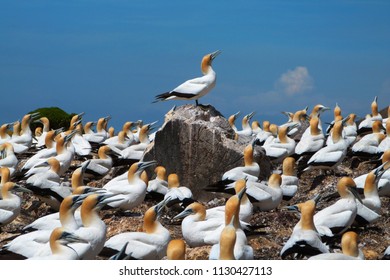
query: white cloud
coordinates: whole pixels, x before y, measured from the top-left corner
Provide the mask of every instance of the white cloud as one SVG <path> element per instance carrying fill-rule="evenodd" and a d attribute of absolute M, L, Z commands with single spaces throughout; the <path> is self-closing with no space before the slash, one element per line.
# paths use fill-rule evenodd
<path fill-rule="evenodd" d="M 293 70 L 289 70 L 285 73 L 281 75 L 276 84 L 277 89 L 281 90 L 286 94 L 291 96 L 299 93 L 303 93 L 309 91 L 313 88 L 314 82 L 313 78 L 310 75 L 307 68 L 302 66 L 298 66 Z"/>

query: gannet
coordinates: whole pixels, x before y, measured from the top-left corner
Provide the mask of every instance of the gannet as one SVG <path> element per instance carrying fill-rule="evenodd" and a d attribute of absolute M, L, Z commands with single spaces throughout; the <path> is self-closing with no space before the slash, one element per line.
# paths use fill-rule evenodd
<path fill-rule="evenodd" d="M 386 130 L 386 137 L 382 140 L 378 146 L 378 150 L 377 148 L 378 153 L 384 153 L 385 151 L 390 149 L 390 118 L 388 118 L 385 124 Z M 389 107 L 390 109 L 390 106 Z"/>
<path fill-rule="evenodd" d="M 254 120 L 251 125 L 252 131 L 252 136 L 255 136 L 262 131 L 262 129 L 259 122 L 256 120 Z"/>
<path fill-rule="evenodd" d="M 7 123 L 0 126 L 0 145 L 4 143 L 9 141 L 11 138 L 11 137 L 7 132 L 10 127 L 14 125 L 14 123 Z"/>
<path fill-rule="evenodd" d="M 41 147 L 45 145 L 46 140 L 45 140 L 47 132 L 51 131 L 50 130 L 50 122 L 48 118 L 46 117 L 42 117 L 35 121 L 34 122 L 42 124 L 42 132 L 38 137 L 35 132 L 36 142 L 37 140 L 36 146 L 37 148 Z"/>
<path fill-rule="evenodd" d="M 313 154 L 322 148 L 323 148 L 325 141 L 325 137 L 323 133 L 318 128 L 319 122 L 319 118 L 317 117 L 313 117 L 310 121 L 310 128 L 309 133 L 304 136 L 302 136 L 300 140 L 296 145 L 295 149 L 295 153 L 298 155 L 311 155 Z"/>
<path fill-rule="evenodd" d="M 242 190 L 242 189 L 246 187 L 246 191 L 242 196 L 241 200 L 240 201 L 240 208 L 239 219 L 241 224 L 243 228 L 246 228 L 249 223 L 249 222 L 252 217 L 253 211 L 253 205 L 248 197 L 248 190 L 254 189 L 252 188 L 247 186 L 240 180 L 239 180 L 235 182 L 234 187 L 235 194 L 239 194 Z M 217 214 L 215 213 L 211 213 L 216 211 L 218 212 L 222 215 L 224 215 L 225 211 L 225 206 L 215 206 L 217 207 L 210 208 L 206 210 L 206 214 L 209 214 L 209 216 L 213 216 Z M 251 190 L 252 194 L 253 196 L 255 194 L 252 193 L 258 190 Z M 254 197 L 251 197 L 251 199 L 255 200 Z M 271 195 L 267 193 L 265 193 L 269 196 L 271 196 Z M 268 200 L 271 200 L 271 197 L 268 199 L 268 196 L 267 199 Z"/>
<path fill-rule="evenodd" d="M 2 187 L 3 189 L 4 184 L 10 181 L 10 171 L 8 167 L 0 167 L 0 173 L 1 177 L 0 186 L 0 201 L 2 197 L 1 193 Z"/>
<path fill-rule="evenodd" d="M 185 260 L 186 258 L 186 245 L 184 241 L 185 240 L 179 239 L 172 239 L 174 240 L 170 240 L 167 247 L 167 259 L 170 260 Z"/>
<path fill-rule="evenodd" d="M 251 120 L 255 113 L 256 112 L 251 112 L 243 117 L 242 122 L 242 130 L 239 130 L 235 132 L 240 136 L 251 136 L 252 134 L 252 129 L 250 123 Z"/>
<path fill-rule="evenodd" d="M 356 199 L 361 200 L 357 192 L 355 183 L 351 177 L 342 177 L 337 184 L 337 190 L 341 198 L 331 205 L 325 208 L 318 212 L 314 216 L 314 222 L 315 226 L 322 237 L 332 237 L 344 233 L 351 226 L 355 219 L 357 212 L 357 208 Z"/>
<path fill-rule="evenodd" d="M 12 131 L 11 139 L 14 138 L 16 138 L 20 136 L 21 132 L 21 124 L 18 119 L 18 121 L 13 122 L 13 133 Z"/>
<path fill-rule="evenodd" d="M 324 111 L 330 110 L 330 108 L 320 104 L 319 104 L 315 106 L 314 106 L 311 113 L 309 117 L 310 119 L 314 118 L 318 118 L 319 119 L 318 128 L 322 134 L 323 132 L 322 123 L 320 117 L 321 113 L 326 112 Z M 310 133 L 310 127 L 309 127 L 303 132 L 302 137 L 304 137 Z"/>
<path fill-rule="evenodd" d="M 283 159 L 293 154 L 296 146 L 296 141 L 291 138 L 287 135 L 290 130 L 296 126 L 296 124 L 292 124 L 294 125 L 280 127 L 278 131 L 278 137 L 276 138 L 272 142 L 263 144 L 263 147 L 265 150 L 267 157 L 273 162 L 278 163 L 282 163 Z"/>
<path fill-rule="evenodd" d="M 237 237 L 236 230 L 233 223 L 234 223 L 234 215 L 232 219 L 231 218 L 231 223 L 225 226 L 222 231 L 220 237 L 219 245 L 220 245 L 218 260 L 235 260 L 234 251 L 235 246 Z"/>
<path fill-rule="evenodd" d="M 30 128 L 30 124 L 33 120 L 39 116 L 39 113 L 31 113 L 33 114 L 28 114 L 23 117 L 21 124 L 21 131 L 20 135 L 11 138 L 9 142 L 14 146 L 14 151 L 16 154 L 20 154 L 24 153 L 31 147 L 32 143 L 32 132 Z"/>
<path fill-rule="evenodd" d="M 256 136 L 256 140 L 260 143 L 258 144 L 262 146 L 268 137 L 272 134 L 270 130 L 270 122 L 268 121 L 263 121 L 262 126 L 262 131 L 260 131 Z"/>
<path fill-rule="evenodd" d="M 215 86 L 216 82 L 216 74 L 212 67 L 212 61 L 222 52 L 219 50 L 215 51 L 215 52 L 205 55 L 202 60 L 201 67 L 202 72 L 204 76 L 197 78 L 188 80 L 182 84 L 170 91 L 165 93 L 160 94 L 155 97 L 156 99 L 154 102 L 170 100 L 174 99 L 177 100 L 195 100 L 197 107 L 198 105 L 198 99 L 209 93 Z"/>
<path fill-rule="evenodd" d="M 65 173 L 69 168 L 74 157 L 74 149 L 67 147 L 71 144 L 71 140 L 76 132 L 74 131 L 73 131 L 68 134 L 64 136 L 57 137 L 56 144 L 56 150 L 57 154 L 55 157 L 59 162 L 60 163 L 60 167 L 59 176 L 61 176 L 65 174 Z M 31 168 L 25 173 L 25 177 L 28 177 L 34 174 L 48 170 L 45 168 L 39 167 L 39 163 L 35 166 Z"/>
<path fill-rule="evenodd" d="M 340 107 L 337 102 L 336 105 L 333 112 L 334 112 L 334 118 L 332 122 L 330 123 L 329 124 L 326 130 L 326 136 L 329 136 L 333 127 L 335 121 L 338 121 L 343 119 L 342 114 L 342 112 Z"/>
<path fill-rule="evenodd" d="M 94 132 L 91 130 L 90 130 L 86 133 L 83 134 L 83 138 L 93 144 L 99 144 L 103 142 L 108 138 L 108 134 L 106 130 L 105 129 L 106 124 L 110 119 L 112 117 L 108 116 L 106 117 L 99 118 L 99 119 L 96 124 L 96 132 Z"/>
<path fill-rule="evenodd" d="M 156 164 L 156 161 L 149 161 L 147 162 L 138 162 L 131 165 L 127 174 L 127 180 L 118 180 L 113 183 L 108 182 L 103 188 L 109 193 L 115 193 L 117 198 L 121 198 L 122 200 L 111 203 L 107 205 L 113 208 L 119 208 L 123 210 L 130 210 L 139 205 L 143 202 L 146 194 L 147 184 L 140 178 L 140 174 L 147 168 Z"/>
<path fill-rule="evenodd" d="M 281 127 L 288 126 L 286 127 L 293 126 L 290 130 L 289 130 L 287 135 L 292 138 L 302 133 L 305 126 L 303 125 L 307 118 L 308 118 L 307 113 L 308 107 L 305 107 L 304 109 L 296 111 L 295 113 L 287 112 L 281 112 L 289 117 L 289 120 L 285 123 L 279 126 Z"/>
<path fill-rule="evenodd" d="M 274 209 L 278 207 L 282 200 L 283 196 L 283 192 L 280 186 L 282 181 L 281 175 L 274 173 L 269 178 L 267 184 L 255 182 L 247 181 L 247 194 L 251 201 L 255 209 L 261 211 L 269 211 Z M 256 193 L 260 193 L 264 192 L 268 194 L 270 197 L 262 200 L 254 200 L 252 194 Z M 252 190 L 248 193 L 249 188 Z"/>
<path fill-rule="evenodd" d="M 71 246 L 77 253 L 80 257 L 80 259 L 95 259 L 100 252 L 103 248 L 106 240 L 106 225 L 101 219 L 99 215 L 99 211 L 102 207 L 108 203 L 112 203 L 116 201 L 121 200 L 121 198 L 117 198 L 115 194 L 89 194 L 84 200 L 81 206 L 80 213 L 83 226 L 76 230 L 74 234 L 87 241 L 88 241 L 88 244 L 75 243 Z"/>
<path fill-rule="evenodd" d="M 29 258 L 29 260 L 76 260 L 80 258 L 80 257 L 74 249 L 68 245 L 76 242 L 79 243 L 88 243 L 88 241 L 72 233 L 67 231 L 63 227 L 58 227 L 53 230 L 50 236 L 50 244 L 51 254 L 46 256 L 38 256 Z"/>
<path fill-rule="evenodd" d="M 382 140 L 384 140 L 386 137 L 382 130 L 383 128 L 382 122 L 379 120 L 372 122 L 372 133 L 368 134 L 364 136 L 353 145 L 351 149 L 354 154 L 360 156 L 377 156 L 381 153 L 378 149 L 378 147 Z"/>
<path fill-rule="evenodd" d="M 154 197 L 158 196 L 161 199 L 163 199 L 165 195 L 168 191 L 168 185 L 166 171 L 165 167 L 161 166 L 157 166 L 154 171 L 155 175 L 156 173 L 156 178 L 153 179 L 148 182 L 147 192 L 147 196 L 151 196 Z"/>
<path fill-rule="evenodd" d="M 167 201 L 167 206 L 170 207 L 176 204 L 181 204 L 179 205 L 185 208 L 185 207 L 193 202 L 194 202 L 193 196 L 191 191 L 188 187 L 182 186 L 180 184 L 179 176 L 175 173 L 173 173 L 169 175 L 167 180 L 168 184 L 168 190 L 163 199 Z"/>
<path fill-rule="evenodd" d="M 295 255 L 296 258 L 301 258 L 305 256 L 309 257 L 315 255 L 322 253 L 329 253 L 329 250 L 326 245 L 321 242 L 320 236 L 313 221 L 313 216 L 315 212 L 316 205 L 317 199 L 312 199 L 305 202 L 297 204 L 292 206 L 288 206 L 287 209 L 291 211 L 297 211 L 301 214 L 299 222 L 294 226 L 292 234 L 284 245 L 280 253 L 282 259 L 284 259 L 290 255 Z"/>
<path fill-rule="evenodd" d="M 21 205 L 22 199 L 18 196 L 12 193 L 12 191 L 17 192 L 31 192 L 23 187 L 13 182 L 6 182 L 1 190 L 2 199 L 0 201 L 0 226 L 3 226 L 12 222 L 19 214 L 21 209 Z"/>
<path fill-rule="evenodd" d="M 160 216 L 161 212 L 165 205 L 165 200 L 148 209 L 144 214 L 143 232 L 126 232 L 118 234 L 110 238 L 105 242 L 104 249 L 105 251 L 114 252 L 118 252 L 127 241 L 128 245 L 126 248 L 126 254 L 130 254 L 132 258 L 146 260 L 158 260 L 163 258 L 166 254 L 168 244 L 171 238 L 169 231 L 158 221 L 158 217 Z"/>
<path fill-rule="evenodd" d="M 307 163 L 308 167 L 303 170 L 305 171 L 316 168 L 325 169 L 333 169 L 337 168 L 340 163 L 342 162 L 345 157 L 347 152 L 348 144 L 342 136 L 342 132 L 345 121 L 347 121 L 348 117 L 343 120 L 335 122 L 333 129 L 332 137 L 333 141 L 333 144 L 326 146 L 319 150 L 311 157 Z"/>
<path fill-rule="evenodd" d="M 258 177 L 260 176 L 260 167 L 258 163 L 254 161 L 253 153 L 254 149 L 254 144 L 255 146 L 257 140 L 255 139 L 253 142 L 248 144 L 244 149 L 244 166 L 235 167 L 225 172 L 222 176 L 221 180 L 213 184 L 211 184 L 205 187 L 205 191 L 217 192 L 221 192 L 225 191 L 225 187 L 229 185 L 233 187 L 232 183 L 239 179 L 245 178 L 249 181 L 258 181 Z"/>
<path fill-rule="evenodd" d="M 238 130 L 235 124 L 235 122 L 240 114 L 240 111 L 236 113 L 231 115 L 230 117 L 229 115 L 228 122 L 230 126 L 234 131 L 235 132 L 239 131 Z"/>
<path fill-rule="evenodd" d="M 92 148 L 91 144 L 85 139 L 84 138 L 82 133 L 83 129 L 81 123 L 75 122 L 76 126 L 73 130 L 75 133 L 71 140 L 71 142 L 77 155 L 82 157 L 90 155 Z"/>
<path fill-rule="evenodd" d="M 358 244 L 358 234 L 352 231 L 348 231 L 343 234 L 341 241 L 342 253 L 324 253 L 313 256 L 308 259 L 311 260 L 364 260 L 365 258 L 363 251 L 359 249 Z"/>
<path fill-rule="evenodd" d="M 296 193 L 298 189 L 299 181 L 297 176 L 295 159 L 292 157 L 287 157 L 283 160 L 283 164 L 282 167 L 283 171 L 281 176 L 282 182 L 280 186 L 282 190 L 283 196 L 283 200 L 290 200 Z"/>
<path fill-rule="evenodd" d="M 55 210 L 59 211 L 58 210 L 63 199 L 67 196 L 71 194 L 71 189 L 65 186 L 60 185 L 60 164 L 58 160 L 54 157 L 49 159 L 37 167 L 44 166 L 48 166 L 49 170 L 37 173 L 31 176 L 26 180 L 26 184 L 27 188 L 34 192 L 37 197 L 48 205 Z"/>
<path fill-rule="evenodd" d="M 9 169 L 11 177 L 15 172 L 16 169 L 19 162 L 19 161 L 14 152 L 14 148 L 13 144 L 9 142 L 6 142 L 0 145 L 0 155 L 0 167 L 6 167 Z"/>
<path fill-rule="evenodd" d="M 376 95 L 372 103 L 371 104 L 371 115 L 367 115 L 365 119 L 363 121 L 362 120 L 358 126 L 358 134 L 360 134 L 371 130 L 374 121 L 378 121 L 378 120 L 382 122 L 382 116 L 379 114 L 377 101 L 377 97 Z"/>
<path fill-rule="evenodd" d="M 111 149 L 108 145 L 103 145 L 105 146 L 101 146 L 98 150 L 98 158 L 94 158 L 90 160 L 88 165 L 85 171 L 85 175 L 83 175 L 87 178 L 91 178 L 98 179 L 103 177 L 108 174 L 111 169 L 113 165 L 113 160 L 111 156 L 110 157 Z"/>
<path fill-rule="evenodd" d="M 46 160 L 57 155 L 55 139 L 56 136 L 63 131 L 62 127 L 61 129 L 48 131 L 46 134 L 45 138 L 44 143 L 45 148 L 44 148 L 40 150 L 26 161 L 22 168 L 22 171 L 26 171 L 33 167 L 37 164 L 41 163 Z"/>
<path fill-rule="evenodd" d="M 379 196 L 390 196 L 390 164 L 385 163 L 390 161 L 390 150 L 386 150 L 382 156 L 382 164 L 384 169 L 386 169 L 377 183 L 378 192 Z M 357 186 L 358 190 L 363 190 L 364 188 L 365 181 L 368 174 L 368 173 L 360 176 L 356 178 L 354 178 L 354 180 Z M 375 172 L 379 167 L 371 171 Z"/>
<path fill-rule="evenodd" d="M 153 125 L 156 123 L 149 123 L 151 124 L 147 124 L 143 125 L 137 138 L 139 143 L 131 145 L 128 147 L 122 150 L 120 150 L 112 146 L 112 150 L 119 154 L 119 158 L 122 159 L 128 159 L 136 161 L 142 160 L 141 159 L 147 147 L 150 143 L 148 136 L 149 132 L 153 129 Z"/>
<path fill-rule="evenodd" d="M 78 215 L 76 219 L 75 214 L 76 211 L 82 203 L 87 194 L 81 195 L 70 195 L 64 198 L 62 202 L 60 207 L 59 212 L 52 213 L 41 217 L 38 219 L 27 225 L 23 228 L 23 232 L 30 232 L 46 230 L 52 230 L 57 227 L 61 226 L 69 230 L 75 230 L 82 226 L 81 217 Z"/>
<path fill-rule="evenodd" d="M 229 198 L 225 206 L 225 224 L 224 228 L 230 224 L 235 228 L 236 234 L 236 239 L 234 245 L 234 259 L 239 260 L 254 260 L 253 249 L 247 242 L 247 238 L 244 232 L 241 227 L 239 219 L 240 205 L 240 201 L 242 197 L 245 192 L 246 188 L 244 187 L 239 193 Z M 218 259 L 220 256 L 220 252 L 225 250 L 223 249 L 224 243 L 221 243 L 221 238 L 218 238 L 218 243 L 213 245 L 210 251 L 209 260 Z M 240 179 L 237 183 L 246 185 L 246 183 L 244 179 Z M 222 228 L 221 232 L 224 230 Z"/>

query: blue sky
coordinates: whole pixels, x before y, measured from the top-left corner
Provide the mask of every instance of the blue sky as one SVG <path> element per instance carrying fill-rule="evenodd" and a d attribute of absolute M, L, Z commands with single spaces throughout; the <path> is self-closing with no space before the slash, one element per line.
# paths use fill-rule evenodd
<path fill-rule="evenodd" d="M 125 121 L 141 119 L 148 123 L 159 119 L 161 125 L 163 115 L 174 105 L 183 105 L 185 101 L 171 101 L 152 104 L 155 95 L 172 89 L 185 80 L 200 76 L 200 63 L 202 56 L 218 49 L 223 50 L 213 63 L 218 78 L 216 88 L 199 102 L 210 103 L 226 116 L 239 111 L 245 114 L 256 110 L 255 120 L 268 120 L 280 124 L 286 120 L 281 111 L 297 111 L 309 105 L 309 110 L 318 103 L 334 108 L 337 101 L 345 115 L 355 111 L 360 117 L 370 112 L 370 103 L 377 94 L 380 108 L 390 106 L 390 1 L 215 1 L 69 0 L 0 0 L 0 88 L 1 98 L 0 123 L 10 122 L 21 118 L 26 112 L 42 107 L 58 106 L 69 113 L 85 112 L 84 121 L 96 120 L 101 116 L 111 115 L 110 125 L 119 130 Z M 332 120 L 332 111 L 323 115 L 324 120 Z"/>

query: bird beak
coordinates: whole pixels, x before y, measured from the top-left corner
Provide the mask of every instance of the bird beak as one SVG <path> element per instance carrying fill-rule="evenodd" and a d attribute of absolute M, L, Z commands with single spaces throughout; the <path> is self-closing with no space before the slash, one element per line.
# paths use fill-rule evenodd
<path fill-rule="evenodd" d="M 70 243 L 89 243 L 88 241 L 72 233 L 68 232 L 64 232 L 63 234 L 63 238 L 60 238 L 67 241 Z"/>
<path fill-rule="evenodd" d="M 211 61 L 212 60 L 213 60 L 222 52 L 219 50 L 216 51 L 210 54 Z"/>
<path fill-rule="evenodd" d="M 331 110 L 331 108 L 329 107 L 322 107 L 320 111 L 323 112 L 328 111 L 326 110 Z"/>
<path fill-rule="evenodd" d="M 356 188 L 357 187 L 348 187 L 348 189 L 358 201 L 362 204 L 364 204 Z"/>
<path fill-rule="evenodd" d="M 290 212 L 296 212 L 294 213 L 298 212 L 299 214 L 299 209 L 297 205 L 293 205 L 291 206 L 287 206 L 283 208 Z"/>
<path fill-rule="evenodd" d="M 40 113 L 39 112 L 35 112 L 30 114 L 30 119 L 35 121 L 36 119 L 40 117 Z"/>
<path fill-rule="evenodd" d="M 142 171 L 151 166 L 153 166 L 157 164 L 157 161 L 149 161 L 145 162 L 140 162 L 138 166 L 138 170 L 142 170 Z"/>
<path fill-rule="evenodd" d="M 81 170 L 83 174 L 86 170 L 91 161 L 92 160 L 89 160 L 85 161 L 81 166 Z"/>
<path fill-rule="evenodd" d="M 108 193 L 110 194 L 102 194 L 98 196 L 98 201 L 97 206 L 101 207 L 107 204 L 118 201 L 122 201 L 124 199 L 122 198 L 116 198 L 114 197 L 118 194 Z"/>
<path fill-rule="evenodd" d="M 193 210 L 190 208 L 188 208 L 184 210 L 180 213 L 174 217 L 172 218 L 175 219 L 181 219 L 186 217 L 192 214 L 193 214 Z"/>
<path fill-rule="evenodd" d="M 390 162 L 388 161 L 384 163 L 377 168 L 375 172 L 376 180 L 379 180 L 384 173 L 390 168 L 390 164 L 387 168 L 383 168 Z"/>
<path fill-rule="evenodd" d="M 248 122 L 255 114 L 255 112 L 252 112 L 248 114 L 247 116 Z"/>
<path fill-rule="evenodd" d="M 240 200 L 241 200 L 243 196 L 246 192 L 246 185 L 242 190 L 241 189 L 239 193 L 237 193 L 237 195 L 239 199 Z"/>

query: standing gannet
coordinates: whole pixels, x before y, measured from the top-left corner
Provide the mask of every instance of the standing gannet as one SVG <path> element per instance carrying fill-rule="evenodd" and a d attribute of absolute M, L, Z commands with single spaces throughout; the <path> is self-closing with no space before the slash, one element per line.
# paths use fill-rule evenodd
<path fill-rule="evenodd" d="M 0 167 L 0 173 L 1 177 L 0 184 L 0 199 L 2 198 L 1 191 L 5 183 L 9 182 L 10 180 L 10 171 L 8 167 Z"/>
<path fill-rule="evenodd" d="M 294 226 L 293 231 L 287 242 L 284 245 L 280 253 L 282 259 L 284 259 L 290 255 L 294 255 L 298 258 L 306 256 L 311 256 L 316 255 L 322 253 L 329 253 L 329 250 L 326 245 L 322 243 L 320 236 L 316 228 L 313 218 L 315 211 L 317 200 L 317 198 L 301 203 L 287 207 L 288 210 L 296 212 L 300 212 L 300 219 L 298 223 Z"/>
<path fill-rule="evenodd" d="M 296 141 L 291 138 L 287 135 L 289 131 L 297 126 L 296 124 L 291 124 L 293 125 L 280 127 L 278 131 L 278 136 L 272 142 L 268 143 L 264 143 L 263 147 L 265 150 L 267 157 L 273 162 L 278 163 L 282 163 L 283 159 L 293 154 L 296 146 Z"/>
<path fill-rule="evenodd" d="M 344 232 L 352 225 L 355 219 L 357 212 L 357 206 L 356 199 L 361 200 L 357 192 L 355 183 L 351 177 L 342 177 L 337 184 L 337 190 L 341 198 L 331 205 L 325 208 L 318 212 L 314 216 L 314 222 L 315 226 L 322 237 L 331 237 L 342 234 Z"/>
<path fill-rule="evenodd" d="M 105 146 L 101 146 L 98 150 L 98 158 L 91 159 L 85 171 L 85 177 L 87 178 L 91 178 L 98 179 L 103 177 L 108 174 L 108 173 L 111 169 L 113 165 L 113 160 L 111 156 L 110 157 L 111 149 L 108 145 L 103 145 Z"/>
<path fill-rule="evenodd" d="M 370 156 L 370 157 L 379 155 L 381 153 L 378 149 L 378 147 L 382 140 L 383 140 L 387 137 L 386 136 L 383 132 L 384 127 L 383 129 L 382 120 L 372 121 L 372 133 L 368 134 L 365 135 L 352 146 L 352 150 L 353 154 L 360 156 Z"/>
<path fill-rule="evenodd" d="M 53 230 L 50 236 L 49 245 L 50 243 L 51 254 L 44 256 L 39 256 L 28 258 L 28 260 L 77 260 L 81 258 L 77 253 L 69 244 L 76 243 L 74 242 L 81 243 L 88 243 L 88 241 L 72 233 L 61 227 L 58 227 Z"/>
<path fill-rule="evenodd" d="M 176 204 L 180 204 L 180 206 L 185 207 L 193 202 L 194 202 L 193 196 L 191 191 L 188 187 L 182 186 L 180 186 L 180 181 L 178 175 L 175 173 L 173 173 L 169 175 L 167 180 L 168 184 L 168 190 L 164 197 L 164 200 L 167 201 L 167 206 L 170 207 Z"/>
<path fill-rule="evenodd" d="M 21 205 L 22 199 L 18 196 L 12 193 L 12 191 L 19 192 L 30 192 L 29 190 L 13 182 L 8 182 L 4 184 L 1 190 L 2 199 L 0 201 L 0 226 L 3 226 L 12 222 L 19 214 L 21 209 Z"/>
<path fill-rule="evenodd" d="M 356 114 L 352 113 L 348 115 L 350 116 L 349 117 L 348 121 L 347 121 L 343 131 L 344 133 L 344 135 L 348 144 L 348 146 L 351 146 L 355 141 L 357 137 L 357 127 L 355 119 L 356 119 Z"/>
<path fill-rule="evenodd" d="M 321 113 L 325 112 L 326 111 L 331 109 L 329 107 L 325 107 L 324 105 L 319 104 L 315 106 L 314 107 L 309 117 L 310 119 L 314 118 L 318 118 L 319 119 L 318 128 L 321 132 L 322 134 L 323 132 L 322 123 L 320 117 Z M 303 133 L 302 137 L 303 137 L 310 133 L 310 127 L 308 127 Z"/>
<path fill-rule="evenodd" d="M 352 231 L 348 231 L 343 234 L 341 241 L 342 253 L 327 253 L 319 254 L 309 258 L 309 260 L 364 260 L 365 258 L 363 251 L 359 249 L 358 244 L 358 234 Z"/>
<path fill-rule="evenodd" d="M 9 142 L 14 146 L 14 150 L 16 154 L 21 154 L 25 152 L 31 147 L 32 143 L 32 132 L 30 128 L 30 123 L 39 116 L 39 113 L 31 113 L 33 114 L 28 114 L 23 117 L 21 124 L 21 128 L 20 135 L 11 138 Z"/>
<path fill-rule="evenodd" d="M 83 156 L 87 156 L 91 153 L 92 149 L 91 145 L 87 140 L 83 138 L 83 128 L 81 123 L 77 122 L 74 124 L 76 124 L 75 128 L 72 130 L 76 132 L 75 133 L 71 140 L 71 142 L 77 155 L 83 157 Z"/>
<path fill-rule="evenodd" d="M 148 182 L 147 192 L 147 196 L 158 197 L 161 199 L 163 199 L 165 195 L 168 191 L 168 185 L 166 171 L 165 167 L 161 166 L 157 166 L 154 171 L 155 175 L 156 173 L 156 178 Z"/>
<path fill-rule="evenodd" d="M 100 209 L 108 203 L 111 203 L 122 199 L 117 198 L 115 194 L 89 194 L 84 200 L 81 206 L 80 213 L 82 222 L 82 226 L 73 233 L 88 242 L 88 244 L 75 243 L 71 246 L 77 253 L 80 257 L 80 259 L 87 259 L 91 260 L 95 259 L 100 252 L 103 248 L 106 240 L 106 230 L 107 232 L 106 224 L 101 219 L 99 215 Z"/>
<path fill-rule="evenodd" d="M 292 157 L 286 157 L 283 161 L 282 168 L 282 172 L 283 170 L 281 177 L 282 181 L 280 187 L 282 190 L 283 196 L 283 200 L 289 201 L 296 193 L 298 189 L 299 181 L 297 175 L 296 166 L 296 162 L 294 158 Z"/>
<path fill-rule="evenodd" d="M 319 122 L 319 118 L 317 117 L 313 117 L 310 121 L 310 128 L 309 133 L 304 136 L 301 137 L 300 141 L 296 144 L 295 151 L 296 154 L 301 156 L 306 155 L 312 155 L 323 147 L 325 142 L 325 137 L 323 133 L 318 128 Z"/>
<path fill-rule="evenodd" d="M 63 131 L 62 127 L 61 129 L 48 131 L 46 134 L 44 142 L 45 148 L 39 150 L 36 154 L 29 158 L 23 166 L 21 171 L 26 171 L 33 167 L 37 164 L 41 163 L 46 160 L 57 155 L 55 138 L 59 133 L 63 132 Z"/>
<path fill-rule="evenodd" d="M 379 113 L 378 108 L 377 97 L 376 95 L 372 103 L 371 104 L 371 115 L 367 115 L 365 119 L 363 121 L 362 120 L 358 126 L 358 134 L 360 134 L 371 130 L 372 128 L 373 122 L 377 121 L 381 121 L 382 123 L 382 117 Z"/>
<path fill-rule="evenodd" d="M 131 165 L 127 174 L 127 180 L 119 180 L 112 183 L 108 182 L 103 188 L 109 193 L 116 194 L 116 198 L 120 198 L 122 200 L 107 204 L 110 207 L 115 208 L 119 208 L 123 210 L 130 210 L 139 205 L 144 201 L 146 194 L 147 185 L 140 177 L 141 173 L 147 168 L 156 164 L 156 161 L 149 161 L 147 162 L 138 162 Z"/>
<path fill-rule="evenodd" d="M 377 183 L 378 192 L 379 196 L 390 196 L 390 163 L 386 163 L 390 161 L 390 150 L 386 150 L 382 156 L 382 168 L 386 170 L 382 175 L 378 182 Z M 366 178 L 368 174 L 364 174 L 354 179 L 358 189 L 360 190 L 364 189 L 364 186 Z M 371 171 L 375 172 L 379 167 Z"/>
<path fill-rule="evenodd" d="M 50 122 L 48 118 L 46 117 L 42 117 L 37 120 L 33 122 L 38 123 L 39 123 L 43 125 L 41 134 L 38 137 L 35 133 L 36 141 L 37 141 L 36 146 L 37 148 L 41 147 L 45 145 L 45 138 L 48 131 L 49 133 L 50 129 Z"/>
<path fill-rule="evenodd" d="M 161 260 L 166 254 L 168 244 L 171 238 L 169 231 L 158 221 L 158 217 L 160 216 L 161 212 L 165 205 L 165 201 L 161 201 L 161 202 L 150 208 L 145 212 L 143 226 L 143 232 L 126 232 L 115 235 L 107 240 L 104 245 L 104 250 L 102 253 L 109 251 L 111 255 L 121 250 L 124 244 L 128 242 L 128 246 L 126 248 L 126 254 L 131 256 L 132 258 L 146 260 Z"/>
<path fill-rule="evenodd" d="M 180 239 L 173 239 L 168 243 L 167 250 L 167 259 L 170 260 L 185 260 L 186 258 L 186 245 L 184 240 Z"/>
<path fill-rule="evenodd" d="M 16 169 L 19 162 L 19 161 L 14 152 L 14 148 L 13 144 L 9 142 L 6 142 L 0 145 L 0 167 L 6 167 L 9 169 L 11 177 L 15 172 Z"/>
<path fill-rule="evenodd" d="M 154 102 L 170 100 L 174 99 L 177 100 L 195 100 L 197 107 L 198 105 L 198 99 L 209 93 L 215 86 L 216 82 L 216 74 L 212 67 L 212 61 L 222 52 L 219 50 L 215 51 L 215 52 L 205 55 L 202 60 L 201 65 L 201 69 L 204 76 L 194 79 L 188 80 L 174 89 L 168 92 L 160 94 L 155 97 L 156 99 Z"/>
<path fill-rule="evenodd" d="M 255 113 L 256 112 L 251 112 L 243 117 L 242 122 L 242 130 L 239 130 L 235 132 L 240 136 L 251 136 L 252 134 L 252 129 L 250 123 L 251 120 Z"/>
<path fill-rule="evenodd" d="M 345 157 L 347 153 L 348 144 L 342 136 L 342 132 L 344 124 L 348 119 L 348 117 L 343 120 L 335 122 L 333 129 L 332 138 L 333 140 L 333 144 L 326 146 L 319 150 L 311 157 L 307 163 L 308 167 L 303 170 L 305 171 L 316 168 L 323 169 L 336 169 L 341 162 L 342 162 Z"/>
<path fill-rule="evenodd" d="M 117 133 L 119 134 L 111 138 L 106 139 L 102 144 L 108 145 L 110 147 L 114 147 L 119 150 L 121 151 L 125 149 L 131 145 L 133 141 L 134 140 L 129 139 L 126 132 L 121 130 Z"/>
<path fill-rule="evenodd" d="M 378 146 L 378 150 L 377 148 L 378 153 L 384 153 L 385 151 L 390 149 L 390 118 L 388 118 L 385 124 L 384 123 L 386 130 L 386 137 L 382 140 Z M 390 106 L 389 107 L 390 109 Z"/>
<path fill-rule="evenodd" d="M 239 219 L 240 205 L 240 201 L 245 193 L 247 187 L 243 187 L 241 191 L 237 194 L 229 198 L 225 206 L 225 224 L 224 229 L 227 225 L 232 224 L 235 229 L 236 233 L 236 239 L 234 245 L 234 258 L 237 260 L 254 260 L 253 249 L 247 242 L 247 238 L 244 232 L 241 227 Z M 219 234 L 218 243 L 213 245 L 210 251 L 209 259 L 218 259 L 220 256 L 220 252 L 225 250 L 222 246 L 226 245 L 223 243 L 221 243 L 221 239 Z M 244 179 L 240 179 L 235 183 L 246 185 L 246 181 Z M 224 230 L 222 228 L 221 232 Z"/>

